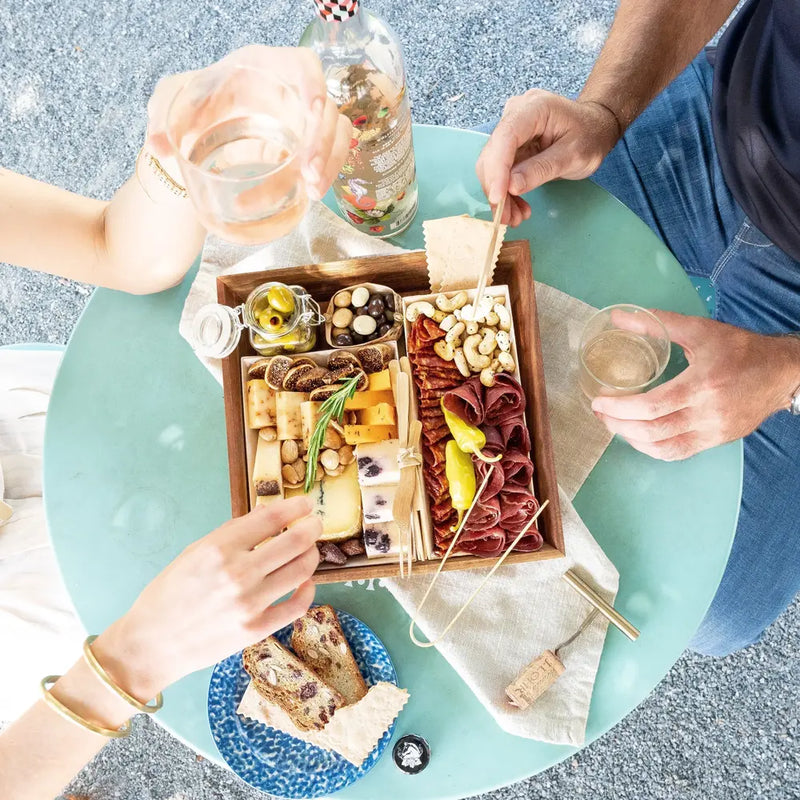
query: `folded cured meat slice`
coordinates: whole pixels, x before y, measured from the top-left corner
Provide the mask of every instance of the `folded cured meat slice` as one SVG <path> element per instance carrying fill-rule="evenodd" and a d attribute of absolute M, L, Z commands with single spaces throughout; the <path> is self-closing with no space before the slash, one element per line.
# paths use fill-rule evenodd
<path fill-rule="evenodd" d="M 487 499 L 482 496 L 481 500 L 474 507 L 464 527 L 461 539 L 468 539 L 475 538 L 475 534 L 498 525 L 501 517 L 501 511 L 499 502 L 497 497 L 492 497 Z"/>
<path fill-rule="evenodd" d="M 426 344 L 434 342 L 445 337 L 446 334 L 441 329 L 435 321 L 425 316 L 420 316 L 412 325 L 409 337 L 409 350 L 416 351 Z"/>
<path fill-rule="evenodd" d="M 517 552 L 532 552 L 540 549 L 543 545 L 543 538 L 535 524 L 517 544 L 513 550 Z M 516 537 L 514 536 L 509 538 L 507 545 L 511 543 Z"/>
<path fill-rule="evenodd" d="M 482 450 L 483 454 L 488 457 L 493 457 L 499 454 L 504 454 L 506 450 L 506 445 L 499 428 L 493 426 L 483 425 L 480 429 L 486 438 L 486 444 Z"/>
<path fill-rule="evenodd" d="M 506 484 L 513 484 L 527 488 L 533 476 L 534 468 L 533 463 L 527 455 L 517 450 L 511 450 L 506 452 L 498 465 L 502 468 Z"/>
<path fill-rule="evenodd" d="M 499 431 L 506 448 L 526 453 L 530 452 L 531 446 L 530 432 L 524 421 L 522 415 L 507 420 L 501 423 L 499 427 Z"/>
<path fill-rule="evenodd" d="M 505 373 L 500 373 L 495 376 L 495 382 L 493 386 L 485 389 L 483 400 L 486 423 L 490 425 L 501 425 L 508 420 L 519 416 L 523 413 L 525 405 L 525 397 L 523 388 L 514 378 Z"/>
<path fill-rule="evenodd" d="M 500 556 L 505 548 L 505 535 L 503 530 L 497 526 L 480 532 L 480 535 L 473 539 L 465 540 L 463 535 L 459 540 L 455 549 L 461 552 L 468 553 L 487 558 Z"/>
<path fill-rule="evenodd" d="M 507 533 L 519 534 L 528 523 L 539 507 L 539 504 L 534 495 L 525 489 L 511 485 L 506 485 L 500 495 L 501 516 L 500 525 Z"/>
<path fill-rule="evenodd" d="M 502 490 L 505 482 L 505 479 L 502 461 L 495 463 L 491 478 L 484 489 L 481 495 L 481 502 L 494 497 Z M 473 457 L 473 462 L 476 472 L 476 481 L 479 488 L 485 478 L 488 471 L 493 465 Z"/>
<path fill-rule="evenodd" d="M 484 421 L 485 413 L 484 409 L 483 394 L 484 387 L 482 386 L 478 377 L 472 377 L 461 385 L 444 395 L 443 404 L 445 408 L 469 424 L 475 426 L 480 426 Z"/>

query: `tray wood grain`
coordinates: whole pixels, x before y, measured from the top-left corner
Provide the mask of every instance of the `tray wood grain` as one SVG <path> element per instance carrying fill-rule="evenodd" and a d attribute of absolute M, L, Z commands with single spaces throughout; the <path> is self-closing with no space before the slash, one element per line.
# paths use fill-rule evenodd
<path fill-rule="evenodd" d="M 501 249 L 494 275 L 494 284 L 508 284 L 519 355 L 519 378 L 526 391 L 527 418 L 531 432 L 536 498 L 551 500 L 537 524 L 546 543 L 539 551 L 532 553 L 513 553 L 505 561 L 508 565 L 563 557 L 565 550 L 544 378 L 533 272 L 529 244 L 525 240 L 505 242 Z M 340 289 L 361 282 L 377 282 L 392 287 L 399 295 L 408 296 L 430 293 L 425 252 L 415 251 L 394 255 L 361 258 L 217 277 L 218 302 L 233 307 L 242 304 L 253 289 L 269 280 L 301 285 L 324 308 L 331 296 Z M 236 350 L 222 361 L 222 367 L 229 463 L 232 513 L 239 517 L 249 511 L 249 480 L 245 447 L 245 421 L 241 382 L 240 358 L 255 355 L 247 336 L 242 336 Z M 371 565 L 321 569 L 315 573 L 314 580 L 319 583 L 399 576 L 399 565 L 376 564 Z M 449 558 L 444 570 L 457 570 L 491 566 L 494 560 L 471 556 Z M 439 567 L 439 559 L 414 562 L 414 573 L 430 573 Z M 317 337 L 317 349 L 328 349 L 321 325 Z"/>

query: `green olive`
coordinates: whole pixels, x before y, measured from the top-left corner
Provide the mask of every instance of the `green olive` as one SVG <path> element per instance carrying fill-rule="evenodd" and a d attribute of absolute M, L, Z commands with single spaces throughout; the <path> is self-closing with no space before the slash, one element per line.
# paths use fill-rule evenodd
<path fill-rule="evenodd" d="M 284 326 L 285 322 L 283 314 L 273 310 L 263 313 L 259 320 L 262 322 L 262 328 L 267 331 L 273 333 L 277 333 L 281 331 Z"/>

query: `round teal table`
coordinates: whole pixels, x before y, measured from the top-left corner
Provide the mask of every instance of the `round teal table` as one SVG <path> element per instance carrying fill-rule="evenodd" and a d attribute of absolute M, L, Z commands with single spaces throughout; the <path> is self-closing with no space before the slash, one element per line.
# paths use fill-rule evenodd
<path fill-rule="evenodd" d="M 223 392 L 178 333 L 178 321 L 194 270 L 179 287 L 155 296 L 136 297 L 99 289 L 93 296 L 70 341 L 55 386 L 48 417 L 45 450 L 45 500 L 50 531 L 68 589 L 86 629 L 97 633 L 125 611 L 140 591 L 182 548 L 230 516 Z M 596 682 L 587 729 L 587 744 L 605 732 L 643 701 L 683 651 L 711 601 L 726 562 L 737 520 L 743 455 L 739 443 L 717 448 L 680 463 L 658 463 L 615 439 L 575 499 L 576 508 L 621 574 L 617 608 L 643 631 L 635 644 L 610 627 Z M 505 735 L 436 649 L 418 649 L 408 640 L 408 618 L 384 587 L 364 583 L 323 587 L 316 596 L 363 619 L 383 639 L 397 667 L 400 683 L 412 694 L 395 734 L 415 732 L 429 740 L 433 755 L 429 768 L 414 778 L 401 774 L 387 756 L 362 780 L 339 794 L 344 798 L 462 798 L 525 778 L 569 756 L 574 750 Z M 679 265 L 649 229 L 613 198 L 589 182 L 557 182 L 532 193 L 533 218 L 509 236 L 530 239 L 536 278 L 599 307 L 622 301 L 702 316 L 705 308 Z M 489 215 L 473 167 L 486 137 L 476 133 L 421 126 L 414 129 L 422 203 L 414 225 L 395 243 L 408 248 L 421 248 L 423 219 L 463 214 Z M 206 757 L 219 760 L 206 719 L 206 695 L 210 669 L 191 675 L 169 689 L 158 720 Z"/>

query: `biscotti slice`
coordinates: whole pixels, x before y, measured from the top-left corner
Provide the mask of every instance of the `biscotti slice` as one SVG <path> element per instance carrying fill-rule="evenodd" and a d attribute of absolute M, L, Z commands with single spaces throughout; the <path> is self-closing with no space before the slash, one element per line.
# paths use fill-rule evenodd
<path fill-rule="evenodd" d="M 326 682 L 344 697 L 348 705 L 355 703 L 367 694 L 367 686 L 360 672 L 333 608 L 327 604 L 309 609 L 305 616 L 295 621 L 291 643 L 296 654 Z"/>
<path fill-rule="evenodd" d="M 321 729 L 328 723 L 337 709 L 345 705 L 345 701 L 341 694 L 330 686 L 311 669 L 272 636 L 243 650 L 243 666 L 252 679 L 258 692 L 266 699 L 280 706 L 289 716 L 298 728 L 305 731 Z"/>

